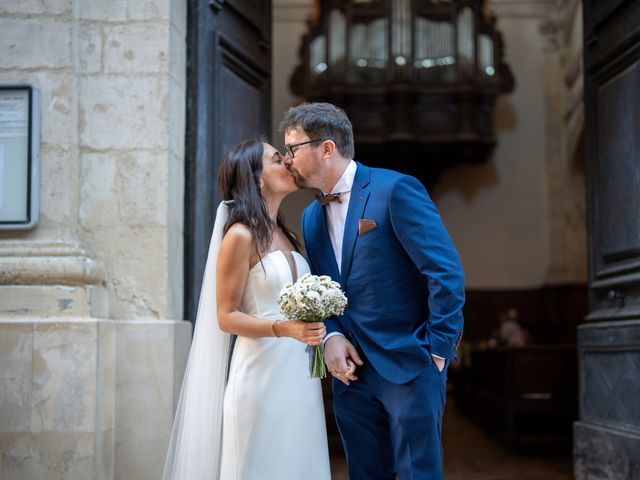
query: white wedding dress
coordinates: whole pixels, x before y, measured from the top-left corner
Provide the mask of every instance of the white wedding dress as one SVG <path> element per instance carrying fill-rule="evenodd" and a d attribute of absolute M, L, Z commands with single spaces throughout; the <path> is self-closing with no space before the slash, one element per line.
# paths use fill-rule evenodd
<path fill-rule="evenodd" d="M 305 344 L 290 338 L 263 337 L 253 338 L 238 336 L 233 351 L 224 398 L 221 470 L 220 480 L 331 480 L 324 413 L 320 380 L 309 378 L 309 359 Z M 241 311 L 255 317 L 272 320 L 283 319 L 276 301 L 284 284 L 292 281 L 293 272 L 283 251 L 275 251 L 268 254 L 250 270 L 241 304 Z M 303 256 L 294 251 L 292 255 L 297 271 L 297 279 L 310 270 Z"/>
<path fill-rule="evenodd" d="M 289 338 L 237 338 L 230 362 L 231 335 L 221 330 L 217 320 L 216 289 L 216 264 L 231 201 L 224 201 L 218 207 L 206 264 L 192 343 L 179 398 L 162 476 L 162 480 L 331 480 L 324 413 L 320 381 L 309 377 L 309 360 L 305 344 Z M 296 252 L 291 253 L 293 271 L 284 252 L 274 251 L 264 256 L 261 262 L 250 270 L 241 304 L 242 311 L 253 316 L 271 320 L 283 319 L 276 302 L 284 284 L 300 277 L 310 270 L 303 256 Z"/>

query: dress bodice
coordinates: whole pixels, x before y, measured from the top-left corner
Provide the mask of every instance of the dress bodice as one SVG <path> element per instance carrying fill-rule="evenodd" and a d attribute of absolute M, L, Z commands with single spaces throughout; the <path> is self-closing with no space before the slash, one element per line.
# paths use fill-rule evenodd
<path fill-rule="evenodd" d="M 296 251 L 292 251 L 292 257 L 295 264 L 296 278 L 293 278 L 293 272 L 285 253 L 279 249 L 266 254 L 250 271 L 241 304 L 241 308 L 243 312 L 256 317 L 268 319 L 276 319 L 283 318 L 277 302 L 282 288 L 288 282 L 294 282 L 299 278 L 310 271 L 308 264 L 302 255 Z"/>

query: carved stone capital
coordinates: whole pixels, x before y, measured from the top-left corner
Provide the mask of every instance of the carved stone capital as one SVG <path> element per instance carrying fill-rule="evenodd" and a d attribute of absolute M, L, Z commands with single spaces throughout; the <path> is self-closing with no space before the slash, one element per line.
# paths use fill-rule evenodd
<path fill-rule="evenodd" d="M 580 4 L 580 0 L 556 0 L 554 7 L 549 9 L 546 18 L 540 22 L 539 30 L 548 42 L 547 48 L 554 50 L 560 50 L 569 46 L 576 15 L 581 15 Z"/>

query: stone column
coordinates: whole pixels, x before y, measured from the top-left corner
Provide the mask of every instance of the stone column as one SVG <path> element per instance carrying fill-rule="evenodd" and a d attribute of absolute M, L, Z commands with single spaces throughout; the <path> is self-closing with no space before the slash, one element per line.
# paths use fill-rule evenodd
<path fill-rule="evenodd" d="M 114 478 L 159 479 L 176 400 L 190 340 L 190 325 L 182 320 L 182 248 L 185 97 L 185 0 L 23 0 L 0 4 L 0 84 L 31 83 L 41 90 L 41 222 L 33 232 L 0 232 L 0 359 L 4 373 L 0 382 L 0 478 Z"/>

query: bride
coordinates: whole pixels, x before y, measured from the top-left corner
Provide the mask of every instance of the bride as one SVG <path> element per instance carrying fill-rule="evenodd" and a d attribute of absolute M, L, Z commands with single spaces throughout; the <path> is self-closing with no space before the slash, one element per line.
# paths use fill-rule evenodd
<path fill-rule="evenodd" d="M 309 267 L 299 250 L 299 244 L 283 223 L 278 213 L 282 199 L 298 188 L 277 149 L 259 140 L 248 140 L 233 147 L 224 155 L 219 172 L 220 191 L 226 200 L 218 208 L 203 281 L 193 340 L 176 413 L 162 480 L 330 480 L 330 472 L 320 380 L 309 378 L 309 362 L 305 345 L 319 345 L 326 333 L 323 323 L 306 323 L 299 321 L 284 321 L 276 302 L 282 286 L 309 272 Z M 231 335 L 237 335 L 230 361 Z"/>

